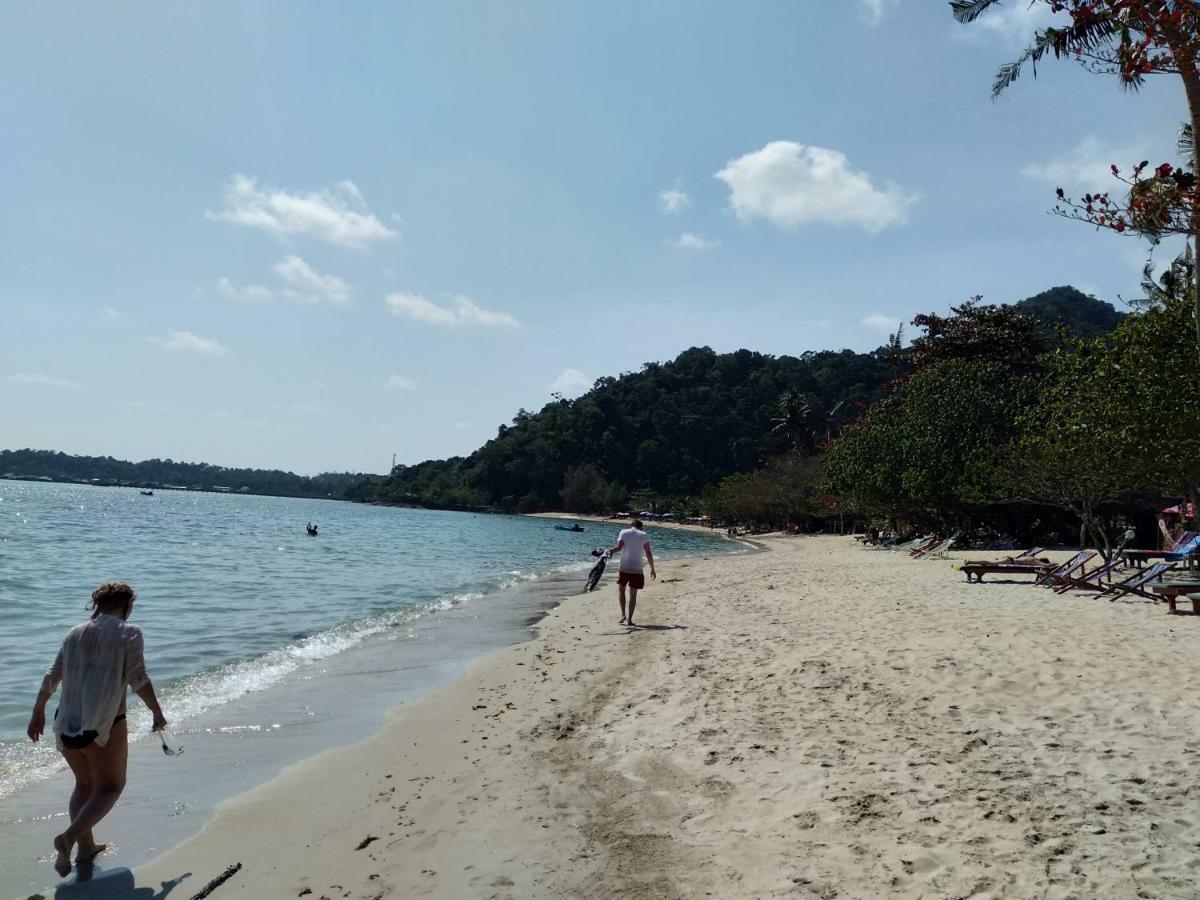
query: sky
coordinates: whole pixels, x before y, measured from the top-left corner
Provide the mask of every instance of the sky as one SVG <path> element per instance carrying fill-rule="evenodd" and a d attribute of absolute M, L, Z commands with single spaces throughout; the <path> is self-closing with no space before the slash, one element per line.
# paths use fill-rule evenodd
<path fill-rule="evenodd" d="M 977 296 L 1006 303 L 1067 283 L 1116 304 L 1136 296 L 1147 245 L 1049 215 L 1055 190 L 1111 189 L 1108 164 L 1174 161 L 1174 135 L 1186 109 L 1178 78 L 1162 76 L 1136 94 L 1070 63 L 1049 60 L 993 102 L 992 76 L 1050 16 L 1017 0 L 969 27 L 954 22 L 943 0 L 782 0 L 748 3 L 666 0 L 439 3 L 129 2 L 90 5 L 4 4 L 0 24 L 0 446 L 295 470 L 386 472 L 390 465 L 472 452 L 515 414 L 696 346 L 797 355 L 809 350 L 878 348 L 901 321 Z"/>

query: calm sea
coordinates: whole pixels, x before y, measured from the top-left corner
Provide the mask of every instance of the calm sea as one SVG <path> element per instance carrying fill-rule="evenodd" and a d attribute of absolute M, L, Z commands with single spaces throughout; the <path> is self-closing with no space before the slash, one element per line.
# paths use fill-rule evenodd
<path fill-rule="evenodd" d="M 101 580 L 126 579 L 140 594 L 133 619 L 145 632 L 148 665 L 169 719 L 186 747 L 184 756 L 165 760 L 145 739 L 149 721 L 139 701 L 130 700 L 131 733 L 136 737 L 122 835 L 125 865 L 137 862 L 196 829 L 217 801 L 269 777 L 282 765 L 334 745 L 360 739 L 381 726 L 385 709 L 453 678 L 472 657 L 528 636 L 528 624 L 557 599 L 580 590 L 593 546 L 612 545 L 618 526 L 586 523 L 583 534 L 557 531 L 544 519 L 374 507 L 336 502 L 162 491 L 149 498 L 132 489 L 0 481 L 0 848 L 0 897 L 28 892 L 40 876 L 46 834 L 56 833 L 66 781 L 51 743 L 33 747 L 23 735 L 33 696 L 67 629 L 84 618 L 89 593 Z M 738 551 L 741 547 L 703 533 L 652 528 L 655 554 L 664 558 Z M 308 520 L 320 524 L 319 538 L 304 534 Z"/>

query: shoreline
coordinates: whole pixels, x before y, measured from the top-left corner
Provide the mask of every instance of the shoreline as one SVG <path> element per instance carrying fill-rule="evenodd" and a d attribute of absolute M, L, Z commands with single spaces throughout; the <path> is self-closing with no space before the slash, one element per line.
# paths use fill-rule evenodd
<path fill-rule="evenodd" d="M 611 580 L 598 594 L 569 596 L 545 615 L 534 639 L 482 657 L 455 683 L 392 711 L 385 729 L 360 744 L 321 753 L 227 803 L 198 835 L 126 876 L 154 891 L 186 875 L 188 895 L 236 861 L 244 865 L 214 897 L 481 897 L 501 898 L 868 897 L 1192 896 L 1200 835 L 1185 761 L 1200 735 L 1200 701 L 1190 689 L 1192 620 L 1164 616 L 1159 606 L 1053 594 L 1021 582 L 968 585 L 950 563 L 868 552 L 842 538 L 775 538 L 762 540 L 772 552 L 670 560 L 638 606 L 644 629 L 618 628 Z"/>
<path fill-rule="evenodd" d="M 561 512 L 548 511 L 546 512 L 526 513 L 521 515 L 532 518 L 559 519 L 609 525 L 619 528 L 628 527 L 631 519 L 604 517 L 597 514 L 576 514 Z M 645 522 L 647 528 L 661 528 L 682 530 L 692 532 L 709 534 L 726 539 L 728 538 L 723 529 L 678 522 L 665 522 L 656 520 Z"/>
<path fill-rule="evenodd" d="M 367 740 L 386 728 L 397 710 L 459 680 L 481 657 L 535 638 L 536 624 L 582 584 L 587 564 L 557 566 L 423 616 L 404 626 L 405 634 L 383 635 L 328 658 L 263 692 L 251 691 L 175 728 L 189 753 L 181 762 L 162 759 L 153 740 L 131 741 L 131 785 L 107 823 L 111 835 L 120 836 L 112 862 L 116 874 L 140 866 L 196 836 L 226 804 L 269 783 L 291 767 Z M 53 888 L 54 876 L 37 860 L 47 822 L 62 816 L 59 807 L 69 790 L 69 774 L 63 768 L 7 797 L 0 823 L 4 849 L 0 854 L 0 896 L 27 896 L 37 886 Z M 357 702 L 328 714 L 321 698 L 336 690 L 351 690 Z M 728 555 L 729 547 L 713 543 L 713 551 Z"/>
<path fill-rule="evenodd" d="M 374 736 L 390 723 L 392 711 L 457 681 L 481 656 L 533 639 L 535 626 L 558 601 L 558 595 L 579 582 L 573 573 L 551 570 L 533 579 L 418 616 L 403 626 L 403 636 L 381 635 L 322 660 L 263 691 L 249 691 L 186 721 L 172 730 L 187 752 L 181 759 L 165 759 L 144 726 L 130 736 L 130 785 L 106 823 L 124 865 L 140 866 L 188 840 L 208 825 L 224 804 L 257 789 L 288 769 L 328 752 L 336 752 Z M 49 823 L 64 818 L 63 800 L 70 792 L 70 776 L 60 759 L 55 772 L 4 797 L 0 826 L 0 897 L 26 896 L 36 883 L 53 890 L 53 874 L 40 864 L 30 870 L 30 850 L 41 851 Z M 331 710 L 331 694 L 350 690 L 358 703 Z M 18 895 L 10 880 L 22 882 L 25 877 L 36 879 Z"/>

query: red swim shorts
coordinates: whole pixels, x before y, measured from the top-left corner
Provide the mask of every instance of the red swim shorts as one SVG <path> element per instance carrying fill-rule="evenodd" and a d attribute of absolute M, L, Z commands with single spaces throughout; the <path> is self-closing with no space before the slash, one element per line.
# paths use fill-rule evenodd
<path fill-rule="evenodd" d="M 623 586 L 627 585 L 631 588 L 637 590 L 643 589 L 645 585 L 645 578 L 643 573 L 633 573 L 620 571 L 618 578 L 618 586 Z"/>

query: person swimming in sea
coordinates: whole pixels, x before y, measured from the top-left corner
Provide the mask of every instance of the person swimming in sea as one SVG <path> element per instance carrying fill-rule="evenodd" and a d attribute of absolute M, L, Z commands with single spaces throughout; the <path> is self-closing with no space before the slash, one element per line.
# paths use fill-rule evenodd
<path fill-rule="evenodd" d="M 128 623 L 137 593 L 125 582 L 113 581 L 101 585 L 91 594 L 91 618 L 68 631 L 55 660 L 45 675 L 26 731 L 31 741 L 38 742 L 45 729 L 45 707 L 61 683 L 61 698 L 52 720 L 57 746 L 76 779 L 69 803 L 70 825 L 52 841 L 55 852 L 54 869 L 63 877 L 71 872 L 71 850 L 76 849 L 75 864 L 89 864 L 107 845 L 96 843 L 92 830 L 116 804 L 126 784 L 127 755 L 126 690 L 131 688 L 151 710 L 155 732 L 165 728 L 167 724 L 144 663 L 143 637 L 140 628 Z"/>

